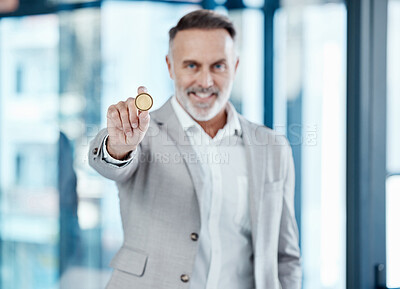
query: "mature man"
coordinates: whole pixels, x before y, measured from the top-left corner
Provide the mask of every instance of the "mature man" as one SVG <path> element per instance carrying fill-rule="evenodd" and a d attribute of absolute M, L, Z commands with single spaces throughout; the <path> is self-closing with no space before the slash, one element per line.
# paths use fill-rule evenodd
<path fill-rule="evenodd" d="M 235 49 L 235 30 L 228 18 L 206 10 L 198 10 L 183 17 L 176 26 L 170 30 L 170 50 L 166 59 L 170 75 L 175 84 L 175 95 L 159 109 L 151 113 L 138 111 L 132 98 L 109 107 L 107 115 L 107 129 L 102 130 L 92 142 L 89 154 L 90 164 L 102 175 L 115 181 L 119 189 L 120 207 L 124 233 L 124 243 L 110 264 L 115 269 L 107 288 L 160 289 L 188 288 L 193 289 L 248 289 L 301 288 L 301 274 L 297 227 L 294 215 L 294 170 L 291 150 L 285 139 L 267 128 L 249 122 L 236 112 L 232 104 L 228 102 L 239 61 Z M 138 87 L 139 93 L 148 91 L 145 87 Z"/>

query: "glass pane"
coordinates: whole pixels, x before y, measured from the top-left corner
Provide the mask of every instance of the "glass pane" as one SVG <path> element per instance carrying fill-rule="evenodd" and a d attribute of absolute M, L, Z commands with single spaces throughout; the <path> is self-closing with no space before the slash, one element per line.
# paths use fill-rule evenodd
<path fill-rule="evenodd" d="M 58 124 L 58 46 L 59 36 L 57 15 L 42 16 L 11 19 L 3 19 L 0 23 L 0 131 L 0 230 L 1 288 L 53 288 L 57 282 L 58 276 L 59 203 L 58 170 L 59 129 Z"/>
<path fill-rule="evenodd" d="M 296 194 L 301 197 L 301 215 L 300 224 L 302 257 L 304 272 L 304 281 L 303 288 L 346 288 L 346 201 L 346 161 L 345 157 L 346 133 L 346 11 L 344 3 L 302 6 L 287 3 L 275 14 L 274 47 L 274 128 L 282 133 L 287 135 L 292 145 L 296 169 Z"/>
<path fill-rule="evenodd" d="M 104 288 L 110 274 L 108 263 L 120 244 L 122 237 L 118 215 L 117 193 L 114 185 L 99 178 L 87 164 L 88 139 L 99 131 L 101 92 L 100 9 L 85 9 L 53 15 L 2 19 L 0 23 L 0 171 L 0 238 L 1 288 L 17 289 L 34 288 L 78 288 L 78 284 L 84 288 Z"/>
<path fill-rule="evenodd" d="M 95 175 L 87 163 L 88 137 L 95 134 L 99 129 L 102 86 L 101 81 L 101 10 L 94 8 L 62 12 L 58 14 L 60 35 L 59 46 L 60 63 L 59 73 L 60 79 L 59 94 L 60 154 L 59 158 L 60 190 L 60 242 L 59 269 L 60 273 L 59 286 L 63 288 L 101 288 L 105 287 L 111 271 L 108 266 L 111 256 L 119 246 L 111 241 L 115 239 L 121 240 L 121 229 L 118 222 L 118 218 L 109 213 L 110 207 L 118 212 L 117 198 L 113 186 Z M 110 231 L 108 226 L 115 220 L 114 229 Z"/>
<path fill-rule="evenodd" d="M 400 4 L 400 0 L 393 0 L 388 2 L 388 25 L 387 72 L 387 170 L 390 172 L 400 172 L 400 131 L 399 127 L 400 121 L 400 113 L 399 115 L 400 103 L 400 52 Z"/>
<path fill-rule="evenodd" d="M 387 179 L 386 186 L 386 214 L 387 222 L 386 220 L 387 240 L 386 244 L 387 258 L 387 284 L 389 288 L 400 288 L 400 274 L 399 276 L 400 268 L 400 234 L 398 220 L 400 220 L 400 175 L 395 175 Z"/>
<path fill-rule="evenodd" d="M 264 6 L 265 0 L 243 0 L 243 5 L 244 3 L 245 7 L 258 8 L 262 8 Z"/>
<path fill-rule="evenodd" d="M 392 176 L 387 179 L 386 184 L 386 243 L 387 265 L 387 284 L 389 288 L 400 287 L 400 249 L 399 251 L 400 237 L 398 227 L 400 200 L 400 132 L 399 128 L 400 118 L 400 80 L 400 33 L 400 0 L 391 0 L 388 4 L 388 32 L 387 65 L 387 168 L 388 174 Z"/>
<path fill-rule="evenodd" d="M 250 9 L 234 10 L 228 14 L 234 23 L 238 33 L 237 40 L 238 53 L 240 57 L 240 61 L 232 92 L 230 100 L 235 106 L 237 110 L 241 113 L 248 119 L 259 124 L 263 124 L 264 104 L 263 98 L 264 64 L 264 57 L 263 53 L 264 49 L 263 37 L 264 33 L 263 29 L 264 17 L 262 11 Z"/>

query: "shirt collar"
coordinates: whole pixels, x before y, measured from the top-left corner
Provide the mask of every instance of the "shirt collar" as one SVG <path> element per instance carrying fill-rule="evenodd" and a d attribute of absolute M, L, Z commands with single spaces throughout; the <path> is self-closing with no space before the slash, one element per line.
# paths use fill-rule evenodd
<path fill-rule="evenodd" d="M 232 136 L 234 135 L 241 136 L 242 132 L 241 126 L 239 121 L 238 114 L 232 103 L 228 101 L 226 108 L 227 116 L 227 122 L 222 130 L 225 130 L 224 136 Z M 177 101 L 175 96 L 172 96 L 171 102 L 173 109 L 181 125 L 185 132 L 191 128 L 195 128 L 203 130 L 201 126 L 187 113 Z"/>

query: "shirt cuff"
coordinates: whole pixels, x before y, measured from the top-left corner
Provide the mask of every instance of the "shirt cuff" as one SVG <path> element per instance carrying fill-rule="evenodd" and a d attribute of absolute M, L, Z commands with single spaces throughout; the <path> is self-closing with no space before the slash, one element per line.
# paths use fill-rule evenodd
<path fill-rule="evenodd" d="M 103 160 L 107 163 L 115 165 L 120 166 L 124 165 L 131 161 L 135 155 L 137 150 L 137 148 L 129 154 L 129 158 L 128 158 L 125 160 L 119 160 L 114 158 L 108 153 L 106 143 L 109 135 L 108 135 L 104 138 L 103 143 Z"/>

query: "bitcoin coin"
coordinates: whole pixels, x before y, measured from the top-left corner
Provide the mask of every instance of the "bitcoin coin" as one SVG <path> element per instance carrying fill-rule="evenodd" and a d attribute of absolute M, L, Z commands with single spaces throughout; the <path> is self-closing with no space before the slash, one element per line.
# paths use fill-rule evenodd
<path fill-rule="evenodd" d="M 142 111 L 146 111 L 150 109 L 151 108 L 153 104 L 153 100 L 151 96 L 147 93 L 141 93 L 135 97 L 135 104 L 138 109 Z"/>

